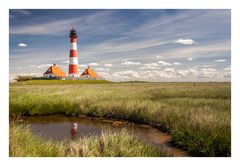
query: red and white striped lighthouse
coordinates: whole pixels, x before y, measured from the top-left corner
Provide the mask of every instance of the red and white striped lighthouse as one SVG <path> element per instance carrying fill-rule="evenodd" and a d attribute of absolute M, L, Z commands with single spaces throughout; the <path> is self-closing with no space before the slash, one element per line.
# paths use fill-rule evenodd
<path fill-rule="evenodd" d="M 69 34 L 70 40 L 70 48 L 69 65 L 69 73 L 68 71 L 69 77 L 79 77 L 78 70 L 78 63 L 77 46 L 77 34 L 75 29 L 73 27 L 70 31 L 70 36 Z"/>

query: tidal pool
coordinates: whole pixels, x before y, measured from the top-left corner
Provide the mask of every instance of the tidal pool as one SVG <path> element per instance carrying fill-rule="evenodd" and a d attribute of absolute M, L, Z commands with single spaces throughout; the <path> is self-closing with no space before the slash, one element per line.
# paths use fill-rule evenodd
<path fill-rule="evenodd" d="M 117 132 L 124 128 L 128 133 L 133 135 L 142 140 L 150 144 L 158 147 L 166 151 L 170 155 L 174 156 L 185 157 L 190 156 L 188 152 L 178 148 L 174 147 L 170 144 L 171 138 L 169 134 L 162 132 L 157 129 L 145 124 L 138 124 L 130 123 L 126 121 L 106 120 L 93 118 L 79 117 L 50 116 L 32 116 L 23 118 L 30 124 L 30 129 L 34 135 L 39 135 L 45 139 L 49 139 L 58 141 L 63 140 L 69 140 L 89 136 L 96 136 L 100 135 L 103 131 L 108 130 L 115 132 Z M 77 123 L 77 128 L 72 124 Z"/>

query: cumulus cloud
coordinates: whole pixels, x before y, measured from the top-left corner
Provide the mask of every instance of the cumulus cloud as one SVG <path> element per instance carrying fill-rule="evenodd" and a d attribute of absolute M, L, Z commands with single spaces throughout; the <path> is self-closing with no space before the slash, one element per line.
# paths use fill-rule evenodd
<path fill-rule="evenodd" d="M 223 69 L 225 70 L 223 71 L 231 71 L 231 67 L 227 67 Z"/>
<path fill-rule="evenodd" d="M 169 72 L 174 72 L 176 70 L 173 68 L 166 68 L 162 71 Z"/>
<path fill-rule="evenodd" d="M 196 69 L 192 68 L 188 69 L 180 70 L 177 70 L 176 75 L 183 77 L 190 77 L 195 76 L 199 73 L 198 72 Z"/>
<path fill-rule="evenodd" d="M 158 63 L 149 63 L 145 64 L 141 67 L 137 68 L 141 70 L 142 68 L 143 70 L 150 69 L 148 70 L 158 69 L 158 65 L 159 67 Z"/>
<path fill-rule="evenodd" d="M 117 78 L 124 79 L 128 79 L 128 80 L 140 78 L 140 74 L 136 71 L 128 70 L 126 71 L 122 71 L 113 73 L 112 76 Z"/>
<path fill-rule="evenodd" d="M 142 63 L 138 62 L 126 61 L 122 63 L 120 64 L 122 65 L 140 65 Z"/>
<path fill-rule="evenodd" d="M 176 76 L 177 74 L 178 78 L 184 78 L 191 79 L 189 78 L 193 79 L 195 78 L 196 80 L 203 79 L 203 80 L 210 79 L 221 79 L 222 77 L 222 73 L 221 73 L 214 68 L 202 68 L 194 67 L 189 69 L 177 70 L 176 72 Z"/>
<path fill-rule="evenodd" d="M 105 67 L 112 67 L 114 65 L 110 64 L 104 64 Z"/>
<path fill-rule="evenodd" d="M 66 61 L 62 61 L 61 63 L 68 64 L 69 62 L 69 60 L 64 60 Z"/>
<path fill-rule="evenodd" d="M 202 68 L 201 70 L 205 72 L 208 72 L 213 73 L 211 72 L 216 72 L 216 69 L 214 68 Z"/>
<path fill-rule="evenodd" d="M 99 66 L 99 64 L 97 63 L 89 63 L 89 66 Z"/>
<path fill-rule="evenodd" d="M 218 74 L 216 69 L 214 68 L 202 68 L 200 71 L 199 75 L 201 76 L 199 77 L 208 78 L 217 77 L 217 73 Z"/>
<path fill-rule="evenodd" d="M 228 60 L 225 59 L 216 59 L 218 60 L 214 60 L 214 62 L 224 62 Z"/>
<path fill-rule="evenodd" d="M 191 39 L 177 39 L 179 40 L 175 40 L 174 43 L 179 44 L 188 45 L 192 45 L 195 41 Z"/>
<path fill-rule="evenodd" d="M 189 57 L 188 59 L 187 57 L 187 61 L 193 61 L 193 58 Z"/>
<path fill-rule="evenodd" d="M 158 65 L 158 63 L 148 63 L 143 65 L 147 67 L 148 66 L 152 66 L 157 67 Z"/>
<path fill-rule="evenodd" d="M 22 47 L 27 47 L 28 45 L 24 43 L 18 43 L 17 46 Z"/>
<path fill-rule="evenodd" d="M 172 64 L 165 61 L 158 61 L 159 64 L 163 66 L 171 66 Z"/>
<path fill-rule="evenodd" d="M 109 73 L 105 71 L 104 72 L 104 68 L 98 69 L 99 73 L 101 73 L 104 78 L 115 81 L 128 81 L 132 80 L 153 81 L 169 81 L 190 80 L 196 80 L 201 81 L 212 80 L 219 79 L 217 80 L 227 79 L 231 78 L 231 72 L 230 67 L 228 67 L 224 68 L 224 74 L 216 69 L 208 67 L 209 68 L 198 67 L 196 66 L 191 68 L 185 69 L 179 69 L 168 67 L 162 69 L 158 68 L 153 69 L 149 68 L 149 69 L 145 68 L 144 70 L 133 70 L 117 71 L 113 73 Z M 144 64 L 146 65 L 142 67 L 154 67 L 154 65 L 152 66 L 148 64 Z"/>
<path fill-rule="evenodd" d="M 156 58 L 162 58 L 162 56 L 157 55 Z"/>
<path fill-rule="evenodd" d="M 204 65 L 201 67 L 206 68 L 211 68 L 217 66 L 214 64 L 207 64 L 209 65 Z"/>
<path fill-rule="evenodd" d="M 174 62 L 173 65 L 180 65 L 182 63 L 178 62 Z"/>
<path fill-rule="evenodd" d="M 226 78 L 231 78 L 231 67 L 226 67 L 225 69 L 224 67 L 224 72 L 223 77 Z"/>
<path fill-rule="evenodd" d="M 104 79 L 111 80 L 112 79 L 111 75 L 107 72 L 98 71 L 98 76 Z"/>
<path fill-rule="evenodd" d="M 39 69 L 49 67 L 53 65 L 51 64 L 42 64 L 38 65 L 30 65 L 30 67 L 35 68 L 41 68 Z"/>
<path fill-rule="evenodd" d="M 85 68 L 86 67 L 88 66 L 85 64 L 80 64 L 77 66 Z"/>
<path fill-rule="evenodd" d="M 196 79 L 203 78 L 213 78 L 213 77 L 217 78 L 219 75 L 217 74 L 219 74 L 215 68 L 200 68 L 195 67 L 188 69 L 178 70 L 176 71 L 176 75 L 180 77 L 178 78 L 198 78 Z"/>
<path fill-rule="evenodd" d="M 109 71 L 111 69 L 105 68 L 96 68 L 97 71 Z"/>

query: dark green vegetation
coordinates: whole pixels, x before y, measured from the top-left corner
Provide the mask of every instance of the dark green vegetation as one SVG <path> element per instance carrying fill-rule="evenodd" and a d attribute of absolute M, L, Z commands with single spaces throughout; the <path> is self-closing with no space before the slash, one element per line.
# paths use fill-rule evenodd
<path fill-rule="evenodd" d="M 43 81 L 35 82 L 30 81 L 18 83 L 10 86 L 10 117 L 22 115 L 44 115 L 63 114 L 70 116 L 84 115 L 89 116 L 109 118 L 123 119 L 135 122 L 145 123 L 170 133 L 173 137 L 172 141 L 175 145 L 183 148 L 187 150 L 192 154 L 196 156 L 231 156 L 231 87 L 230 83 L 196 83 L 196 87 L 191 83 L 133 83 L 89 84 L 72 84 L 69 82 L 57 85 L 57 84 L 52 85 L 51 81 L 47 80 L 48 84 Z"/>
<path fill-rule="evenodd" d="M 30 79 L 32 80 L 23 80 L 15 83 L 11 83 L 11 85 L 48 85 L 65 84 L 99 84 L 112 83 L 112 82 L 105 80 L 34 80 Z M 26 77 L 22 78 L 20 79 L 26 79 L 24 78 Z"/>
<path fill-rule="evenodd" d="M 10 156 L 27 157 L 92 157 L 123 157 L 121 156 L 129 157 L 134 156 L 147 157 L 149 156 L 154 157 L 165 156 L 163 152 L 161 152 L 156 148 L 152 146 L 146 144 L 138 140 L 132 136 L 127 134 L 127 133 L 124 129 L 119 133 L 112 133 L 108 131 L 102 133 L 100 137 L 87 137 L 68 142 L 66 141 L 59 142 L 47 141 L 37 136 L 33 135 L 27 127 L 23 125 L 11 124 L 10 127 Z"/>
<path fill-rule="evenodd" d="M 29 76 L 18 76 L 15 80 L 19 82 L 24 81 L 34 80 L 32 79 L 35 77 Z"/>

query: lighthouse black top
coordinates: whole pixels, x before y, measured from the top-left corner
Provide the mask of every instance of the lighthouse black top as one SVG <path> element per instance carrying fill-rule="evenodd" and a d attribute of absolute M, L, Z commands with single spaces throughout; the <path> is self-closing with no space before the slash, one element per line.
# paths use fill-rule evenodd
<path fill-rule="evenodd" d="M 76 37 L 77 39 L 77 34 L 75 29 L 71 29 L 73 30 L 70 30 L 70 34 L 69 37 Z"/>

